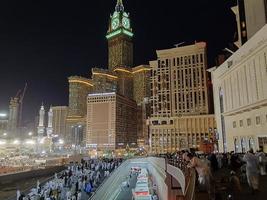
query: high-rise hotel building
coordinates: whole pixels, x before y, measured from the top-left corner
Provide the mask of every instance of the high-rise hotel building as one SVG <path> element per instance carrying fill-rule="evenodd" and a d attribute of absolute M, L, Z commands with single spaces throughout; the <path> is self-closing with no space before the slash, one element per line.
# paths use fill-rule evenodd
<path fill-rule="evenodd" d="M 63 139 L 66 138 L 66 121 L 68 114 L 68 107 L 66 106 L 54 106 L 53 108 L 52 106 L 53 118 L 52 125 L 53 129 L 53 133 Z"/>
<path fill-rule="evenodd" d="M 147 123 L 147 120 L 150 116 L 151 111 L 150 96 L 150 87 L 151 67 L 148 65 L 142 65 L 135 67 L 132 69 L 133 79 L 133 97 L 137 104 L 137 142 L 139 147 L 145 147 L 147 148 L 149 144 L 149 127 Z"/>
<path fill-rule="evenodd" d="M 86 143 L 90 150 L 100 151 L 104 152 L 108 150 L 112 150 L 113 151 L 117 150 L 124 149 L 128 146 L 129 148 L 136 147 L 137 142 L 136 133 L 136 120 L 137 114 L 135 101 L 131 100 L 126 97 L 119 95 L 114 92 L 109 93 L 105 93 L 89 94 L 87 101 L 87 132 Z"/>
<path fill-rule="evenodd" d="M 173 152 L 179 149 L 193 147 L 201 147 L 201 144 L 206 144 L 214 139 L 215 125 L 214 115 L 210 115 L 210 99 L 209 84 L 206 70 L 207 68 L 206 47 L 206 43 L 202 42 L 192 45 L 157 51 L 158 60 L 150 62 L 152 76 L 151 81 L 151 104 L 152 114 L 150 120 L 150 145 L 152 153 L 160 153 Z"/>
<path fill-rule="evenodd" d="M 95 108 L 104 104 L 102 97 L 94 99 L 92 103 L 91 99 L 99 95 L 115 93 L 116 98 L 116 112 L 119 110 L 126 110 L 122 112 L 128 112 L 125 106 L 130 105 L 135 108 L 134 112 L 130 112 L 132 116 L 131 121 L 120 120 L 120 117 L 108 118 L 108 120 L 116 120 L 121 129 L 116 128 L 117 134 L 122 134 L 122 129 L 126 137 L 130 137 L 135 136 L 134 143 L 132 138 L 128 141 L 120 142 L 122 148 L 127 144 L 138 143 L 138 146 L 147 146 L 149 139 L 147 119 L 150 114 L 150 85 L 151 67 L 146 65 L 133 66 L 133 33 L 130 14 L 125 11 L 122 0 L 118 0 L 114 11 L 110 16 L 106 37 L 108 45 L 108 65 L 107 69 L 97 68 L 92 68 L 92 77 L 89 79 L 75 76 L 69 78 L 69 110 L 67 120 L 67 125 L 66 134 L 71 142 L 73 141 L 72 134 L 77 132 L 78 128 L 87 124 L 86 128 L 83 128 L 86 134 L 84 141 L 87 146 L 92 146 L 91 144 L 102 140 L 95 139 L 96 134 L 100 138 L 105 136 L 104 132 L 99 132 L 92 121 L 94 117 L 100 115 L 104 120 L 107 114 L 109 116 L 115 111 L 111 109 L 100 112 Z M 132 132 L 129 132 L 129 125 L 130 123 Z M 117 101 L 125 101 L 117 104 Z M 102 146 L 99 142 L 98 147 Z M 89 100 L 87 104 L 85 99 Z M 138 120 L 135 118 L 137 114 Z M 110 121 L 106 123 L 112 123 Z M 112 104 L 111 100 L 109 103 Z"/>
<path fill-rule="evenodd" d="M 66 120 L 66 130 L 65 141 L 70 144 L 77 144 L 77 140 L 76 142 L 77 135 L 81 138 L 85 138 L 86 128 L 85 130 L 86 124 L 86 118 L 87 102 L 86 104 L 88 94 L 93 91 L 93 85 L 91 80 L 83 77 L 75 76 L 73 76 L 68 78 L 69 84 L 69 99 L 68 114 Z"/>

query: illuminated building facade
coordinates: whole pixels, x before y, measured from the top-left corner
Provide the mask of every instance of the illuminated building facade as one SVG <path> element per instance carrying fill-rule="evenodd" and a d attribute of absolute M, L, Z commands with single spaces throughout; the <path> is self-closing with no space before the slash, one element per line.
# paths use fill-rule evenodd
<path fill-rule="evenodd" d="M 141 65 L 136 67 L 135 66 L 132 70 L 133 78 L 133 95 L 134 99 L 137 103 L 138 104 L 144 101 L 144 98 L 150 97 L 150 93 L 151 93 L 150 89 L 150 85 L 151 69 L 149 65 Z"/>
<path fill-rule="evenodd" d="M 219 150 L 227 152 L 231 151 L 240 152 L 247 152 L 251 147 L 255 150 L 259 149 L 259 147 L 264 147 L 265 152 L 267 152 L 267 69 L 267 25 L 266 25 L 250 39 L 236 52 L 222 64 L 209 70 L 212 74 L 215 113 L 219 136 Z"/>
<path fill-rule="evenodd" d="M 123 110 L 123 115 L 126 119 L 121 119 L 119 114 L 114 116 L 116 121 L 112 130 L 116 130 L 116 143 L 114 148 L 119 148 L 118 143 L 121 144 L 120 148 L 124 148 L 128 144 L 136 143 L 137 136 L 136 119 L 137 111 L 136 104 L 133 106 L 133 100 L 137 100 L 139 107 L 140 120 L 139 125 L 139 135 L 143 142 L 144 143 L 143 135 L 148 135 L 148 129 L 144 125 L 149 112 L 148 111 L 149 101 L 144 102 L 144 98 L 147 98 L 150 93 L 148 88 L 149 66 L 139 66 L 133 69 L 133 45 L 132 41 L 133 33 L 131 26 L 131 22 L 129 17 L 129 13 L 125 12 L 122 0 L 118 0 L 114 12 L 110 17 L 108 30 L 106 36 L 108 43 L 108 57 L 109 61 L 108 69 L 92 68 L 92 78 L 91 80 L 79 77 L 71 77 L 69 80 L 70 84 L 69 109 L 69 113 L 67 119 L 67 135 L 71 135 L 71 129 L 76 130 L 75 125 L 81 126 L 87 125 L 87 130 L 84 128 L 89 136 L 90 130 L 95 130 L 94 123 L 86 121 L 86 120 L 95 119 L 88 117 L 92 115 L 91 110 L 93 109 L 91 104 L 87 104 L 87 119 L 84 117 L 86 114 L 86 107 L 84 99 L 89 94 L 97 94 L 116 93 L 115 100 L 116 109 L 114 111 L 110 109 L 96 113 L 100 115 L 105 119 L 106 115 L 110 116 L 112 112 Z M 131 106 L 136 108 L 128 112 L 131 114 L 124 113 L 124 110 L 130 108 Z M 124 138 L 125 131 L 129 133 L 129 141 Z M 87 137 L 86 143 L 92 144 L 93 139 L 90 142 Z M 129 129 L 129 124 L 133 124 L 133 130 Z M 132 115 L 132 121 L 127 121 L 130 115 Z M 82 82 L 89 82 L 83 86 Z M 99 104 L 103 103 L 100 97 Z M 96 102 L 94 102 L 93 106 L 97 107 Z M 135 134 L 135 138 L 130 138 Z M 124 128 L 125 130 L 120 129 L 120 127 Z M 89 87 L 85 87 L 85 85 L 89 85 Z M 119 103 L 122 101 L 126 101 L 123 103 Z M 90 138 L 94 138 L 95 136 L 89 137 Z M 112 104 L 110 101 L 108 105 Z M 78 83 L 76 80 L 78 78 Z"/>
<path fill-rule="evenodd" d="M 150 107 L 151 105 L 149 100 L 150 98 L 150 85 L 151 69 L 149 65 L 142 65 L 135 67 L 132 69 L 133 79 L 133 95 L 135 102 L 136 100 L 138 110 L 137 115 L 137 142 L 139 147 L 148 147 L 149 143 L 149 127 L 147 123 L 147 120 L 150 115 L 150 111 L 151 111 Z"/>
<path fill-rule="evenodd" d="M 38 138 L 41 138 L 45 136 L 45 110 L 43 105 L 42 105 L 39 111 L 39 121 L 37 129 Z"/>
<path fill-rule="evenodd" d="M 48 138 L 49 137 L 51 137 L 53 133 L 53 122 L 52 124 L 53 120 L 53 113 L 52 108 L 51 106 L 48 112 L 48 121 L 46 130 Z"/>
<path fill-rule="evenodd" d="M 131 68 L 123 67 L 117 67 L 113 70 L 115 71 L 118 77 L 118 88 L 117 93 L 124 96 L 130 98 L 128 99 L 133 99 L 133 77 L 132 70 Z"/>
<path fill-rule="evenodd" d="M 133 34 L 131 26 L 131 22 L 129 17 L 129 13 L 124 12 L 124 7 L 122 1 L 123 0 L 118 0 L 115 9 L 114 13 L 111 15 L 109 23 L 108 31 L 106 37 L 108 41 L 108 48 L 109 70 L 111 71 L 116 67 L 131 67 L 133 64 L 133 45 L 132 40 Z"/>
<path fill-rule="evenodd" d="M 98 68 L 94 68 L 92 69 L 93 91 L 91 92 L 96 93 L 100 93 L 115 92 L 117 91 L 118 83 L 117 84 L 118 79 L 117 75 L 115 73 L 108 70 L 106 70 Z"/>
<path fill-rule="evenodd" d="M 87 101 L 87 124 L 86 145 L 91 149 L 98 151 L 125 149 L 127 145 L 130 147 L 136 147 L 137 142 L 136 139 L 136 127 L 137 129 L 136 120 L 136 103 L 132 100 L 125 97 L 112 92 L 113 93 L 103 93 L 89 94 Z"/>
<path fill-rule="evenodd" d="M 68 114 L 68 107 L 66 106 L 54 106 L 56 107 L 52 107 L 53 116 L 52 121 L 53 132 L 54 134 L 59 136 L 60 138 L 65 139 L 66 137 L 66 121 Z"/>
<path fill-rule="evenodd" d="M 192 45 L 157 51 L 158 60 L 149 62 L 152 69 L 151 88 L 151 106 L 152 112 L 150 120 L 150 126 L 151 150 L 155 153 L 160 153 L 173 152 L 178 149 L 185 148 L 199 148 L 204 143 L 210 143 L 213 139 L 214 133 L 216 130 L 214 116 L 210 114 L 210 93 L 208 89 L 208 84 L 206 50 L 206 43 L 201 42 Z"/>
<path fill-rule="evenodd" d="M 66 137 L 65 139 L 67 143 L 73 143 L 73 142 L 77 143 L 77 127 L 83 127 L 78 131 L 81 139 L 83 134 L 85 134 L 86 114 L 87 105 L 86 103 L 87 95 L 91 92 L 93 91 L 93 85 L 91 80 L 81 77 L 75 76 L 71 76 L 73 77 L 69 77 L 69 100 L 68 115 L 66 121 Z"/>

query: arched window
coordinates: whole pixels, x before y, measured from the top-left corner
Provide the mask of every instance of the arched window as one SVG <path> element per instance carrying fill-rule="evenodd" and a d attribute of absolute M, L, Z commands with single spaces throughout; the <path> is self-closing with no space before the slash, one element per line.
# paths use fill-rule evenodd
<path fill-rule="evenodd" d="M 245 138 L 242 138 L 241 141 L 241 147 L 242 153 L 245 153 L 246 151 L 246 145 Z"/>
<path fill-rule="evenodd" d="M 239 149 L 238 145 L 238 141 L 236 137 L 234 140 L 234 146 L 235 150 L 234 148 L 235 152 L 238 152 L 238 147 Z"/>
<path fill-rule="evenodd" d="M 250 137 L 249 140 L 249 149 L 253 149 L 254 151 L 254 141 L 252 137 Z"/>

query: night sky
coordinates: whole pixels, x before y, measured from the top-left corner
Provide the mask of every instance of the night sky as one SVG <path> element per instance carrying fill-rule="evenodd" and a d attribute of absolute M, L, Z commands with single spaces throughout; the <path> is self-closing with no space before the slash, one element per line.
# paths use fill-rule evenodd
<path fill-rule="evenodd" d="M 8 111 L 9 98 L 16 95 L 17 90 L 22 89 L 26 81 L 29 85 L 24 102 L 24 120 L 32 120 L 37 113 L 42 102 L 47 106 L 52 105 L 68 105 L 68 91 L 67 76 L 74 75 L 89 76 L 91 67 L 98 67 L 107 68 L 107 42 L 105 38 L 110 14 L 114 11 L 116 0 L 38 0 L 9 0 L 0 2 L 0 111 Z M 233 36 L 236 28 L 234 15 L 230 10 L 230 0 L 124 0 L 125 11 L 130 12 L 131 21 L 134 33 L 134 58 L 135 65 L 148 64 L 148 61 L 156 59 L 155 50 L 174 47 L 172 45 L 185 41 L 187 45 L 197 41 L 206 41 L 208 45 L 209 68 L 213 66 L 215 56 L 229 43 L 233 42 Z"/>

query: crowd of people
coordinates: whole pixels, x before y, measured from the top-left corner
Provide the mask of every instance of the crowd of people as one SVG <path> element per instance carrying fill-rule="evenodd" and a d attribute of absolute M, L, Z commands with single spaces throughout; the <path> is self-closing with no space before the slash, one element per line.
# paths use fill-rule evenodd
<path fill-rule="evenodd" d="M 28 195 L 21 194 L 20 191 L 17 191 L 17 200 L 77 200 L 88 199 L 88 197 L 94 193 L 96 189 L 106 177 L 110 175 L 110 173 L 120 165 L 122 161 L 121 159 L 91 159 L 89 160 L 82 160 L 80 164 L 78 163 L 71 164 L 71 165 L 67 167 L 69 168 L 58 174 L 55 174 L 53 178 L 49 181 L 42 185 L 38 181 L 36 187 L 32 189 Z"/>
<path fill-rule="evenodd" d="M 267 159 L 265 154 L 262 149 L 254 153 L 251 148 L 248 152 L 244 153 L 236 153 L 232 152 L 228 153 L 217 153 L 203 154 L 205 153 L 198 154 L 193 150 L 189 151 L 181 151 L 171 155 L 167 155 L 167 158 L 172 161 L 172 163 L 184 171 L 190 168 L 194 168 L 197 173 L 197 187 L 199 191 L 203 190 L 207 191 L 211 200 L 214 200 L 217 192 L 215 186 L 216 188 L 216 183 L 215 178 L 219 170 L 226 172 L 226 176 L 227 180 L 223 180 L 227 183 L 227 190 L 226 190 L 228 199 L 237 199 L 241 191 L 242 187 L 242 183 L 248 183 L 252 194 L 259 192 L 259 176 L 262 175 L 262 176 L 266 175 L 266 169 Z"/>
<path fill-rule="evenodd" d="M 10 156 L 8 157 L 1 157 L 0 162 L 0 167 L 18 167 L 29 166 L 33 166 L 35 164 L 35 160 L 31 158 L 28 156 Z"/>

